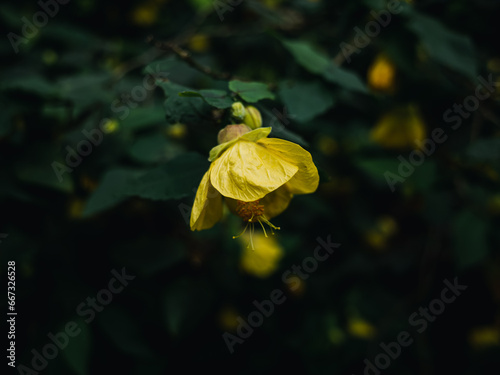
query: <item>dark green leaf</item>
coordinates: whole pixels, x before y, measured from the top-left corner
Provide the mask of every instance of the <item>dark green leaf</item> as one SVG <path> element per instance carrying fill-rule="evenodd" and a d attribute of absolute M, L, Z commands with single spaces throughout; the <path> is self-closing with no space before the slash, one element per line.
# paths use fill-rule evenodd
<path fill-rule="evenodd" d="M 319 74 L 323 74 L 331 63 L 327 56 L 323 54 L 316 51 L 309 43 L 301 41 L 287 40 L 283 40 L 283 44 L 294 57 L 296 61 L 306 69 L 312 73 Z"/>
<path fill-rule="evenodd" d="M 331 92 L 324 87 L 321 83 L 316 81 L 317 82 L 299 82 L 292 84 L 288 83 L 284 83 L 279 86 L 279 95 L 286 106 L 289 114 L 291 118 L 299 122 L 306 122 L 327 111 L 334 103 L 334 98 Z"/>
<path fill-rule="evenodd" d="M 129 186 L 136 177 L 142 173 L 138 171 L 126 169 L 112 169 L 105 174 L 98 186 L 87 202 L 83 214 L 85 217 L 90 216 L 110 208 L 124 200 L 128 197 L 125 192 L 126 187 Z"/>
<path fill-rule="evenodd" d="M 274 99 L 274 93 L 270 92 L 267 85 L 263 83 L 257 82 L 245 82 L 234 80 L 229 82 L 229 89 L 237 94 L 244 100 L 248 102 L 253 103 L 263 99 Z"/>
<path fill-rule="evenodd" d="M 472 79 L 476 79 L 478 70 L 475 51 L 472 41 L 469 37 L 450 30 L 437 20 L 414 11 L 412 11 L 408 26 L 420 39 L 425 49 L 432 59 Z"/>
<path fill-rule="evenodd" d="M 489 225 L 483 218 L 477 216 L 468 210 L 464 210 L 453 220 L 453 236 L 455 253 L 458 269 L 464 269 L 476 265 L 484 260 L 488 254 L 487 236 Z"/>
<path fill-rule="evenodd" d="M 171 143 L 161 135 L 157 134 L 153 134 L 138 138 L 130 148 L 129 152 L 131 157 L 140 162 L 147 163 L 155 163 L 170 160 L 181 152 L 181 149 L 177 146 Z"/>
<path fill-rule="evenodd" d="M 165 115 L 164 110 L 160 107 L 155 107 L 147 108 L 139 107 L 141 108 L 130 109 L 127 116 L 121 120 L 120 125 L 123 129 L 128 129 L 135 130 L 160 125 L 165 125 L 166 123 Z"/>
<path fill-rule="evenodd" d="M 85 375 L 89 374 L 89 361 L 91 345 L 91 334 L 87 323 L 85 323 L 82 319 L 78 318 L 72 321 L 77 324 L 80 332 L 76 337 L 72 337 L 67 347 L 62 351 L 63 355 L 67 362 L 69 367 L 78 375 Z"/>
<path fill-rule="evenodd" d="M 127 187 L 127 195 L 136 195 L 144 198 L 156 200 L 162 200 L 177 199 L 191 195 L 197 188 L 203 175 L 208 169 L 208 161 L 199 154 L 191 153 L 181 155 L 161 166 L 148 172 L 139 178 Z"/>
<path fill-rule="evenodd" d="M 500 159 L 500 138 L 495 138 L 493 139 L 481 139 L 477 140 L 473 143 L 467 148 L 467 155 L 472 158 L 477 160 L 484 161 L 494 161 Z"/>
<path fill-rule="evenodd" d="M 220 90 L 201 90 L 197 92 L 195 91 L 184 91 L 179 93 L 179 96 L 184 97 L 200 97 L 204 99 L 207 103 L 217 108 L 223 109 L 231 107 L 233 101 L 226 91 Z"/>
<path fill-rule="evenodd" d="M 364 93 L 367 93 L 368 91 L 365 85 L 362 81 L 357 74 L 354 73 L 337 66 L 335 66 L 332 62 L 324 73 L 324 78 L 329 81 L 337 84 L 347 89 Z"/>
<path fill-rule="evenodd" d="M 297 62 L 310 72 L 315 74 L 322 75 L 326 80 L 339 85 L 347 89 L 365 93 L 368 92 L 365 85 L 361 80 L 358 75 L 335 65 L 326 55 L 315 50 L 309 43 L 301 41 L 284 40 L 283 44 L 292 54 Z"/>

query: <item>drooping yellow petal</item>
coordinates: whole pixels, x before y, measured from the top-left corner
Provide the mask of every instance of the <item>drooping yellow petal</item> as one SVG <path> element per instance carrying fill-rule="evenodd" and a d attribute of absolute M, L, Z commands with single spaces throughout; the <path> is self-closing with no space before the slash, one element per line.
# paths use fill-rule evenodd
<path fill-rule="evenodd" d="M 202 179 L 198 188 L 191 214 L 190 223 L 191 229 L 192 231 L 197 230 L 209 229 L 221 219 L 223 210 L 222 197 L 220 193 L 214 188 L 210 182 L 210 172 L 212 169 L 212 165 L 209 170 L 205 174 Z"/>
<path fill-rule="evenodd" d="M 287 183 L 276 190 L 270 193 L 260 200 L 260 202 L 264 207 L 264 216 L 269 220 L 277 216 L 286 210 L 293 196 L 288 189 Z"/>
<path fill-rule="evenodd" d="M 318 171 L 309 152 L 308 152 L 298 145 L 294 143 L 285 140 L 274 138 L 266 138 L 258 141 L 257 144 L 263 145 L 268 151 L 275 155 L 275 157 L 288 162 L 294 164 L 298 167 L 298 171 L 287 184 L 289 192 L 293 194 L 307 194 L 315 192 L 319 183 L 319 178 Z"/>
<path fill-rule="evenodd" d="M 223 196 L 246 202 L 252 202 L 262 198 L 269 193 L 291 180 L 297 172 L 299 168 L 285 158 L 277 157 L 276 153 L 269 152 L 267 148 L 260 144 L 253 142 L 240 139 L 229 148 L 217 159 L 212 164 L 212 168 L 210 180 L 213 185 Z"/>

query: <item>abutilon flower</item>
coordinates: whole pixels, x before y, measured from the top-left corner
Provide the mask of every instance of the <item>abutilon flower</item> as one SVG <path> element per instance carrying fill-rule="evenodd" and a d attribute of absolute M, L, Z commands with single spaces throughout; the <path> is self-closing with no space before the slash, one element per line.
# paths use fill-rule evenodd
<path fill-rule="evenodd" d="M 280 229 L 269 221 L 287 208 L 293 196 L 297 194 L 307 194 L 315 192 L 319 183 L 319 175 L 310 153 L 295 143 L 280 139 L 267 137 L 271 131 L 270 127 L 251 129 L 243 124 L 227 126 L 218 133 L 219 145 L 211 149 L 209 160 L 211 164 L 208 171 L 204 175 L 198 188 L 191 214 L 190 226 L 192 231 L 210 228 L 222 218 L 224 201 L 230 211 L 243 219 L 246 224 L 243 234 L 250 223 L 250 234 L 254 233 L 254 223 L 259 223 L 267 237 L 264 224 L 268 225 L 273 233 L 273 229 Z"/>

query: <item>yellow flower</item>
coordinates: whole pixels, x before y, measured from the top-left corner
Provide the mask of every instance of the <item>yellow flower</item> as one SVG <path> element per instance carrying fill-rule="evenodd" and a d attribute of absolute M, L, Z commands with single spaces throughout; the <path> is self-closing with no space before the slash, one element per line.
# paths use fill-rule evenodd
<path fill-rule="evenodd" d="M 221 143 L 210 151 L 210 167 L 203 177 L 197 192 L 191 214 L 190 230 L 201 230 L 210 228 L 222 218 L 224 200 L 231 212 L 242 218 L 247 224 L 251 224 L 251 233 L 253 229 L 253 224 L 258 222 L 264 230 L 263 222 L 273 229 L 280 229 L 269 223 L 270 219 L 278 215 L 286 209 L 294 194 L 306 194 L 315 192 L 319 182 L 318 172 L 310 154 L 298 145 L 285 140 L 267 137 L 271 131 L 269 127 L 252 130 L 242 125 L 229 125 L 221 131 L 218 138 Z"/>
<path fill-rule="evenodd" d="M 352 336 L 357 337 L 363 339 L 371 339 L 375 336 L 376 332 L 375 327 L 368 322 L 361 318 L 355 317 L 349 319 L 348 324 L 347 330 Z"/>
<path fill-rule="evenodd" d="M 187 132 L 187 128 L 186 125 L 179 123 L 175 123 L 177 124 L 170 125 L 166 130 L 166 132 L 167 136 L 173 139 L 182 139 L 186 136 Z"/>
<path fill-rule="evenodd" d="M 426 136 L 426 130 L 424 121 L 417 108 L 411 105 L 409 106 L 395 109 L 382 116 L 370 133 L 371 140 L 385 148 L 390 149 L 396 149 L 419 148 Z"/>
<path fill-rule="evenodd" d="M 500 332 L 498 328 L 485 326 L 487 327 L 478 327 L 472 330 L 469 334 L 469 341 L 471 345 L 477 348 L 483 347 L 496 346 L 500 345 Z"/>
<path fill-rule="evenodd" d="M 135 24 L 139 26 L 149 26 L 153 24 L 157 21 L 159 12 L 156 4 L 150 3 L 146 3 L 148 4 L 143 4 L 134 9 L 131 15 L 132 21 Z"/>
<path fill-rule="evenodd" d="M 252 241 L 254 248 L 252 251 L 247 245 L 244 249 L 241 260 L 242 269 L 247 273 L 257 277 L 264 278 L 269 276 L 278 268 L 279 262 L 283 256 L 283 249 L 275 239 L 271 237 L 267 237 L 257 232 L 253 237 L 249 236 L 241 237 L 244 242 Z"/>
<path fill-rule="evenodd" d="M 191 37 L 191 38 L 188 43 L 189 50 L 200 53 L 206 52 L 209 49 L 210 45 L 210 40 L 207 35 L 203 34 L 196 34 Z"/>
<path fill-rule="evenodd" d="M 371 88 L 375 90 L 389 93 L 393 93 L 395 89 L 395 82 L 396 70 L 394 64 L 383 54 L 379 54 L 375 60 L 369 68 L 368 73 L 368 82 Z"/>

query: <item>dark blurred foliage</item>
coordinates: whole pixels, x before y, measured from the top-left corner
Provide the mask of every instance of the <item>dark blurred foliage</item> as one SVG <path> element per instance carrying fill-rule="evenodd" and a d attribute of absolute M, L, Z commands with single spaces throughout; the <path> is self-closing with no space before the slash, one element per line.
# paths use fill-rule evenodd
<path fill-rule="evenodd" d="M 498 92 L 494 91 L 473 110 L 451 120 L 444 115 L 475 93 L 481 78 L 499 80 L 500 60 L 498 45 L 500 6 L 499 1 L 417 1 L 399 4 L 401 10 L 382 28 L 374 16 L 389 7 L 385 1 L 269 0 L 265 1 L 159 0 L 110 2 L 74 0 L 60 7 L 42 28 L 22 30 L 41 9 L 34 0 L 1 4 L 2 31 L 0 96 L 2 105 L 0 116 L 1 271 L 7 290 L 7 261 L 16 260 L 16 362 L 32 368 L 33 349 L 41 352 L 50 341 L 47 334 L 61 332 L 68 322 L 75 321 L 82 331 L 39 373 L 80 375 L 101 373 L 156 374 L 210 370 L 242 374 L 269 373 L 358 374 L 383 351 L 379 344 L 396 340 L 399 333 L 408 330 L 414 340 L 382 374 L 480 374 L 500 365 L 500 237 L 498 229 L 500 210 L 500 125 Z M 294 141 L 310 151 L 320 172 L 321 184 L 316 194 L 294 197 L 289 208 L 273 222 L 282 228 L 271 241 L 250 253 L 245 242 L 231 239 L 242 228 L 240 219 L 229 214 L 211 230 L 191 233 L 188 220 L 196 188 L 208 166 L 208 151 L 216 145 L 217 132 L 230 121 L 228 102 L 239 99 L 229 91 L 227 80 L 265 82 L 275 97 L 254 102 L 274 136 Z M 230 355 L 222 334 L 236 334 L 238 315 L 245 319 L 275 288 L 283 291 L 287 300 Z M 408 318 L 441 294 L 444 279 L 469 286 L 420 334 Z M 387 170 L 397 175 L 401 156 L 408 161 L 417 140 L 431 139 L 439 127 L 447 137 L 409 176 L 394 184 L 394 193 L 386 181 Z M 95 297 L 123 267 L 136 278 L 91 320 L 77 308 L 89 297 Z M 281 280 L 285 272 L 312 255 L 321 237 L 342 245 L 308 277 L 290 284 Z M 178 92 L 208 90 L 222 90 L 215 106 L 199 97 L 178 96 Z M 381 29 L 362 48 L 357 30 L 364 32 L 371 21 Z M 359 50 L 349 55 L 341 52 L 347 44 Z M 24 39 L 13 45 L 11 32 Z"/>

